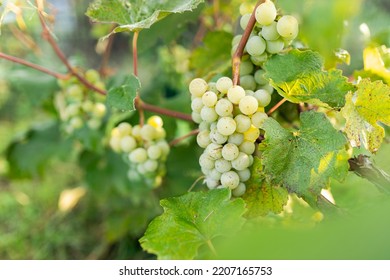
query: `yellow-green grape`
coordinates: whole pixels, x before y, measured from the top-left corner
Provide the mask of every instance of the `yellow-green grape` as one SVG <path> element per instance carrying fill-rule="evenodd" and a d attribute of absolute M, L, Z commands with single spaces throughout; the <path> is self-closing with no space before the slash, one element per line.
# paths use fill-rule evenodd
<path fill-rule="evenodd" d="M 277 30 L 280 35 L 285 38 L 289 40 L 293 40 L 297 37 L 299 28 L 297 19 L 293 16 L 289 15 L 286 15 L 281 17 L 278 21 L 277 26 Z"/>
<path fill-rule="evenodd" d="M 251 115 L 255 113 L 257 111 L 258 107 L 258 102 L 256 98 L 252 96 L 246 96 L 242 98 L 239 103 L 239 108 L 242 113 L 246 115 Z"/>
<path fill-rule="evenodd" d="M 237 85 L 230 88 L 229 89 L 227 93 L 227 96 L 230 102 L 234 104 L 238 104 L 240 101 L 245 95 L 245 90 L 240 86 Z"/>
<path fill-rule="evenodd" d="M 195 97 L 201 97 L 206 91 L 208 87 L 208 85 L 204 80 L 200 78 L 196 78 L 190 82 L 189 89 L 190 93 Z"/>
<path fill-rule="evenodd" d="M 256 9 L 255 14 L 256 20 L 259 24 L 264 25 L 268 25 L 272 23 L 275 19 L 277 15 L 277 11 L 275 6 L 273 2 L 268 0 L 265 1 L 265 2 L 259 5 Z"/>

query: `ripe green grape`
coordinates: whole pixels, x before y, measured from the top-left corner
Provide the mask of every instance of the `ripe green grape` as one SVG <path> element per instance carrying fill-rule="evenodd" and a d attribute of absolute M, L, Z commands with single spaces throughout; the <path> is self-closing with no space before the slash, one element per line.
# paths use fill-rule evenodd
<path fill-rule="evenodd" d="M 259 24 L 264 25 L 269 25 L 275 20 L 277 13 L 276 7 L 275 7 L 274 3 L 268 0 L 265 1 L 265 2 L 259 5 L 256 9 L 255 14 L 256 20 Z"/>
<path fill-rule="evenodd" d="M 210 143 L 206 148 L 205 153 L 211 158 L 215 160 L 220 159 L 222 156 L 222 145 L 220 144 Z"/>
<path fill-rule="evenodd" d="M 280 18 L 277 24 L 277 30 L 280 35 L 285 38 L 291 40 L 296 38 L 298 34 L 298 22 L 296 18 L 290 15 L 285 15 Z"/>
<path fill-rule="evenodd" d="M 200 78 L 195 78 L 197 79 L 192 80 L 189 85 L 189 90 L 191 94 L 195 97 L 201 97 L 206 91 L 208 87 L 208 85 L 204 80 Z"/>
<path fill-rule="evenodd" d="M 213 92 L 211 91 L 207 91 L 202 97 L 202 101 L 205 106 L 209 107 L 213 107 L 217 103 L 218 99 L 217 95 Z"/>
<path fill-rule="evenodd" d="M 236 145 L 231 143 L 227 143 L 227 144 L 223 146 L 222 151 L 222 157 L 226 160 L 231 161 L 238 157 L 239 153 L 239 149 Z"/>
<path fill-rule="evenodd" d="M 245 89 L 254 91 L 255 90 L 257 86 L 253 76 L 251 75 L 240 76 L 240 83 L 241 87 L 245 88 Z"/>
<path fill-rule="evenodd" d="M 245 14 L 241 17 L 240 22 L 240 27 L 244 30 L 245 30 L 248 24 L 249 20 L 251 16 L 250 12 L 249 14 L 248 12 L 247 14 Z"/>
<path fill-rule="evenodd" d="M 191 107 L 192 111 L 197 112 L 195 113 L 200 113 L 202 108 L 203 108 L 204 105 L 202 99 L 203 98 L 198 97 L 194 98 L 191 102 Z"/>
<path fill-rule="evenodd" d="M 129 160 L 134 163 L 142 163 L 146 161 L 148 157 L 145 149 L 140 147 L 141 148 L 137 148 L 130 153 L 129 156 Z"/>
<path fill-rule="evenodd" d="M 277 30 L 277 24 L 274 20 L 271 24 L 263 26 L 261 31 L 261 35 L 264 39 L 268 41 L 271 40 L 271 41 L 276 40 L 280 37 L 280 35 Z"/>
<path fill-rule="evenodd" d="M 234 171 L 230 171 L 226 172 L 221 175 L 221 182 L 222 186 L 226 187 L 230 189 L 235 189 L 239 184 L 240 183 L 238 174 Z"/>
<path fill-rule="evenodd" d="M 230 78 L 226 77 L 222 77 L 218 79 L 216 83 L 216 86 L 219 92 L 223 93 L 227 93 L 230 87 L 231 88 L 233 86 L 233 82 Z"/>
<path fill-rule="evenodd" d="M 247 168 L 240 171 L 237 171 L 237 173 L 239 176 L 241 182 L 245 182 L 249 180 L 251 176 L 251 173 L 249 169 Z"/>
<path fill-rule="evenodd" d="M 262 85 L 264 85 L 268 83 L 268 81 L 265 77 L 265 75 L 264 77 L 265 71 L 262 69 L 257 70 L 254 74 L 254 78 L 257 84 Z"/>
<path fill-rule="evenodd" d="M 149 158 L 155 160 L 159 159 L 162 155 L 162 151 L 160 147 L 157 145 L 151 145 L 147 150 L 147 154 Z"/>
<path fill-rule="evenodd" d="M 264 122 L 268 117 L 268 115 L 266 113 L 262 112 L 257 112 L 251 116 L 251 119 L 252 125 L 256 127 L 257 128 L 261 128 Z"/>
<path fill-rule="evenodd" d="M 137 146 L 136 140 L 131 136 L 127 135 L 128 136 L 124 136 L 120 141 L 120 147 L 122 151 L 127 153 L 130 152 L 136 148 Z"/>
<path fill-rule="evenodd" d="M 222 158 L 215 161 L 215 168 L 218 172 L 222 173 L 230 171 L 232 167 L 231 162 L 226 160 Z"/>
<path fill-rule="evenodd" d="M 235 158 L 232 162 L 232 167 L 237 170 L 240 171 L 245 169 L 249 167 L 250 165 L 250 160 L 249 156 L 245 153 L 243 152 L 239 152 L 239 154 L 236 159 Z"/>
<path fill-rule="evenodd" d="M 251 115 L 255 113 L 257 111 L 258 107 L 258 102 L 256 98 L 252 96 L 246 96 L 242 98 L 239 103 L 239 108 L 242 113 L 246 115 Z"/>
<path fill-rule="evenodd" d="M 207 107 L 203 107 L 200 113 L 201 120 L 205 121 L 210 123 L 216 121 L 218 119 L 218 115 L 215 110 L 214 108 Z"/>
<path fill-rule="evenodd" d="M 253 154 L 255 151 L 255 146 L 254 142 L 248 141 L 244 141 L 239 147 L 239 151 L 249 155 Z"/>
<path fill-rule="evenodd" d="M 246 45 L 246 49 L 248 53 L 252 56 L 259 56 L 263 54 L 266 48 L 266 44 L 265 40 L 261 37 L 257 36 L 253 36 L 251 37 L 250 37 Z"/>
<path fill-rule="evenodd" d="M 260 107 L 264 107 L 268 106 L 271 101 L 271 94 L 267 91 L 263 89 L 260 89 L 255 92 L 254 96 L 257 100 Z"/>
<path fill-rule="evenodd" d="M 233 196 L 238 197 L 242 196 L 246 191 L 246 187 L 244 183 L 239 183 L 239 185 L 234 189 L 232 191 Z"/>
<path fill-rule="evenodd" d="M 250 128 L 251 124 L 251 119 L 247 116 L 240 114 L 239 113 L 234 119 L 237 125 L 236 131 L 240 133 L 242 133 L 246 131 Z"/>
<path fill-rule="evenodd" d="M 227 99 L 223 98 L 223 99 L 218 100 L 215 107 L 215 110 L 218 115 L 222 117 L 227 117 L 232 115 L 233 109 L 233 104 Z"/>
<path fill-rule="evenodd" d="M 200 156 L 199 161 L 199 163 L 201 167 L 208 169 L 210 169 L 210 170 L 214 168 L 215 164 L 216 163 L 214 159 L 209 156 L 205 153 L 204 153 Z"/>
<path fill-rule="evenodd" d="M 197 143 L 201 148 L 205 148 L 211 143 L 210 136 L 210 132 L 207 130 L 202 130 L 204 131 L 200 131 L 197 136 Z"/>
<path fill-rule="evenodd" d="M 234 133 L 228 137 L 228 143 L 232 143 L 238 146 L 244 141 L 244 135 L 241 133 L 236 133 L 238 132 Z"/>
<path fill-rule="evenodd" d="M 212 130 L 209 135 L 209 140 L 210 138 L 211 142 L 218 144 L 223 144 L 227 142 L 228 137 L 223 135 L 216 130 Z"/>
<path fill-rule="evenodd" d="M 285 44 L 283 40 L 279 39 L 277 40 L 271 41 L 267 41 L 266 44 L 266 51 L 271 54 L 275 54 L 281 52 L 283 49 Z"/>
<path fill-rule="evenodd" d="M 237 85 L 230 88 L 227 93 L 227 96 L 230 102 L 234 104 L 238 104 L 242 97 L 243 98 L 245 95 L 245 90 L 240 86 Z"/>
<path fill-rule="evenodd" d="M 217 129 L 219 133 L 225 136 L 229 136 L 229 135 L 233 134 L 236 129 L 236 123 L 233 118 L 229 117 L 222 117 L 218 120 L 217 125 Z"/>
<path fill-rule="evenodd" d="M 244 60 L 246 61 L 242 61 L 240 65 L 240 75 L 242 75 L 242 76 L 251 74 L 253 71 L 254 67 L 252 62 L 248 60 Z"/>

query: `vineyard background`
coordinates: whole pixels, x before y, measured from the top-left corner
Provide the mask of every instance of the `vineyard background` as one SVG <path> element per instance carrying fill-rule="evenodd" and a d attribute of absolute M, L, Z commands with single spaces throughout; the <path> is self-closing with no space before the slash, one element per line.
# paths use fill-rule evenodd
<path fill-rule="evenodd" d="M 56 79 L 28 67 L 0 59 L 0 259 L 151 259 L 156 257 L 142 250 L 138 242 L 149 222 L 163 211 L 159 204 L 160 199 L 184 194 L 201 174 L 198 161 L 201 150 L 192 136 L 173 147 L 167 162 L 167 174 L 160 188 L 153 190 L 138 182 L 130 182 L 127 178 L 127 168 L 119 156 L 107 148 L 107 136 L 115 125 L 122 120 L 138 123 L 138 112 L 116 112 L 92 140 L 87 136 L 77 141 L 64 137 L 60 131 L 58 115 L 53 104 L 53 97 L 59 89 Z M 218 258 L 306 259 L 310 258 L 389 259 L 390 245 L 387 236 L 390 231 L 388 198 L 370 182 L 351 172 L 344 182 L 332 181 L 332 193 L 342 214 L 319 220 L 319 212 L 296 199 L 292 212 L 287 210 L 282 216 L 270 215 L 238 239 L 222 240 Z M 138 75 L 142 83 L 141 96 L 148 103 L 186 113 L 191 112 L 188 84 L 192 78 L 224 70 L 229 76 L 231 40 L 238 29 L 239 5 L 242 1 L 214 0 L 200 5 L 195 11 L 171 15 L 140 33 L 138 45 Z M 285 11 L 298 17 L 300 21 L 300 40 L 321 54 L 325 59 L 325 66 L 329 68 L 336 65 L 348 77 L 363 69 L 363 50 L 370 46 L 390 45 L 390 6 L 387 0 L 334 0 L 322 1 L 300 0 L 294 1 L 280 0 L 276 3 Z M 48 9 L 54 17 L 52 28 L 60 46 L 72 64 L 84 69 L 96 68 L 105 75 L 106 88 L 121 84 L 126 74 L 132 73 L 131 34 L 117 33 L 112 40 L 97 41 L 111 30 L 109 25 L 92 24 L 85 14 L 90 1 L 48 1 Z M 61 73 L 66 73 L 66 69 L 42 36 L 42 29 L 34 7 L 25 1 L 1 1 L 0 14 L 4 12 L 4 5 L 12 2 L 24 8 L 22 18 L 9 13 L 1 20 L 0 52 L 23 58 Z M 196 128 L 196 124 L 162 115 L 169 141 L 181 136 Z M 381 149 L 370 158 L 378 168 L 390 173 L 390 140 L 387 134 Z M 333 53 L 338 47 L 350 52 L 350 65 L 341 62 Z M 294 117 L 292 104 L 285 106 L 279 116 L 287 119 Z M 107 44 L 112 44 L 110 56 L 105 55 Z M 390 68 L 390 55 L 386 54 L 386 67 Z M 354 154 L 369 154 L 363 148 Z M 104 139 L 104 145 L 96 144 L 97 139 Z M 204 188 L 198 184 L 195 190 Z"/>

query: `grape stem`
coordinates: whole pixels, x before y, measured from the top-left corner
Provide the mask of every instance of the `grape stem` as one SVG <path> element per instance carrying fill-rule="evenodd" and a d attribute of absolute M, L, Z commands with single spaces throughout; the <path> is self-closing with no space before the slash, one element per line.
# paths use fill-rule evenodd
<path fill-rule="evenodd" d="M 51 46 L 54 51 L 58 57 L 63 63 L 67 68 L 70 73 L 75 77 L 83 84 L 89 88 L 102 95 L 105 95 L 105 91 L 95 86 L 84 78 L 84 77 L 77 72 L 76 69 L 71 66 L 67 58 L 58 45 L 56 41 L 53 37 L 47 25 L 43 14 L 44 10 L 43 0 L 36 0 L 38 13 L 40 22 L 42 27 L 42 36 Z"/>
<path fill-rule="evenodd" d="M 0 52 L 0 58 L 2 58 L 10 61 L 16 63 L 29 67 L 47 74 L 52 76 L 58 79 L 65 80 L 69 78 L 69 75 L 64 74 L 56 72 L 53 71 L 44 67 L 30 62 L 17 57 L 16 57 Z"/>
<path fill-rule="evenodd" d="M 172 141 L 168 144 L 172 147 L 178 144 L 182 141 L 188 138 L 189 137 L 190 137 L 199 133 L 199 129 L 194 129 L 196 130 L 193 130 L 186 134 L 182 136 L 172 140 Z"/>
<path fill-rule="evenodd" d="M 136 77 L 138 77 L 138 54 L 137 45 L 139 33 L 139 31 L 135 31 L 133 36 L 132 45 L 133 65 L 133 72 Z M 139 90 L 137 90 L 136 96 L 134 102 L 137 109 L 138 109 L 140 124 L 141 128 L 144 124 L 144 120 L 145 118 L 144 116 L 144 112 L 141 99 L 140 96 Z"/>
<path fill-rule="evenodd" d="M 284 98 L 282 99 L 267 112 L 268 117 L 269 116 L 275 112 L 279 107 L 287 101 L 287 100 L 288 99 Z"/>
<path fill-rule="evenodd" d="M 237 48 L 233 56 L 232 61 L 232 71 L 233 85 L 239 85 L 240 70 L 241 58 L 243 54 L 244 50 L 245 47 L 251 33 L 256 22 L 255 15 L 256 8 L 262 3 L 266 1 L 265 0 L 261 0 L 259 1 L 258 1 L 251 15 L 247 25 L 245 29 Z"/>

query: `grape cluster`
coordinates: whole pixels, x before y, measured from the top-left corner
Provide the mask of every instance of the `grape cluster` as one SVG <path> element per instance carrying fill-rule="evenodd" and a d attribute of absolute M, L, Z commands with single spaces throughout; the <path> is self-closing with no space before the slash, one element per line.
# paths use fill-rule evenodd
<path fill-rule="evenodd" d="M 163 127 L 163 120 L 158 116 L 152 116 L 147 121 L 147 123 L 142 126 L 138 125 L 133 126 L 126 122 L 123 122 L 111 130 L 110 146 L 115 152 L 123 154 L 125 159 L 130 164 L 129 178 L 132 177 L 133 172 L 136 172 L 142 176 L 146 182 L 155 187 L 158 187 L 162 182 L 162 177 L 166 174 L 165 163 L 170 151 L 169 145 L 165 139 L 166 133 Z"/>
<path fill-rule="evenodd" d="M 273 89 L 268 83 L 264 76 L 265 71 L 261 67 L 271 55 L 278 53 L 291 44 L 292 40 L 296 38 L 298 34 L 298 22 L 295 17 L 288 15 L 278 15 L 276 7 L 272 1 L 267 0 L 257 7 L 255 13 L 256 23 L 245 47 L 240 68 L 240 85 L 248 90 L 256 91 L 261 90 L 262 95 L 272 95 Z M 246 29 L 251 14 L 252 8 L 249 4 L 243 3 L 240 7 L 240 12 L 242 16 L 240 20 L 240 25 L 242 29 Z M 243 35 L 236 35 L 232 41 L 232 54 L 235 52 Z M 261 104 L 266 107 L 269 104 Z"/>
<path fill-rule="evenodd" d="M 64 124 L 64 129 L 69 135 L 86 126 L 91 129 L 99 129 L 106 114 L 107 109 L 104 103 L 99 101 L 96 94 L 89 94 L 89 90 L 75 78 L 72 78 L 66 81 L 60 80 L 59 83 L 61 90 L 56 96 L 55 103 L 56 107 L 59 111 L 60 117 Z M 104 84 L 100 79 L 100 74 L 95 70 L 91 69 L 85 72 L 86 79 L 97 87 L 103 89 L 104 89 Z"/>
<path fill-rule="evenodd" d="M 234 86 L 232 80 L 227 77 L 221 77 L 214 83 L 208 83 L 202 79 L 198 78 L 192 80 L 189 86 L 189 90 L 191 94 L 192 119 L 199 124 L 199 132 L 197 136 L 197 142 L 200 147 L 205 149 L 199 160 L 202 171 L 206 176 L 205 183 L 209 189 L 226 187 L 231 189 L 234 196 L 240 196 L 244 194 L 246 190 L 245 182 L 250 179 L 250 167 L 253 163 L 253 154 L 255 151 L 255 142 L 260 134 L 260 127 L 267 117 L 262 106 L 264 102 L 262 95 L 254 95 L 252 91 L 247 91 L 242 87 L 238 85 Z"/>

